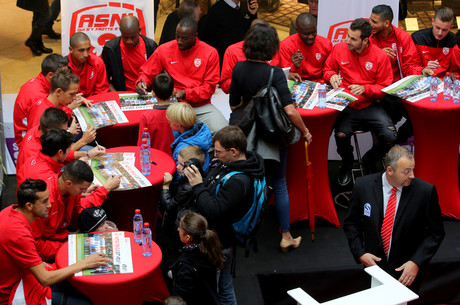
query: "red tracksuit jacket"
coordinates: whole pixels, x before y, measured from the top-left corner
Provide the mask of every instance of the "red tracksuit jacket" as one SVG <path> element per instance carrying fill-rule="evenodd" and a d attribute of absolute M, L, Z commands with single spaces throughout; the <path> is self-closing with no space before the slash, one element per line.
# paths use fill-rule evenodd
<path fill-rule="evenodd" d="M 73 62 L 70 53 L 69 56 L 69 66 L 74 74 L 80 77 L 79 93 L 82 93 L 85 98 L 94 95 L 105 93 L 107 93 L 109 89 L 109 85 L 107 77 L 106 69 L 104 63 L 102 59 L 92 54 L 91 53 L 81 70 L 77 69 Z"/>

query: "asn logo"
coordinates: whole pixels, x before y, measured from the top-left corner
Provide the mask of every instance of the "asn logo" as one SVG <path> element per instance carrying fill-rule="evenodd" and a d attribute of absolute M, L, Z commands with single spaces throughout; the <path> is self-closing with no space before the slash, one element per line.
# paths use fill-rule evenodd
<path fill-rule="evenodd" d="M 70 36 L 76 32 L 85 32 L 90 37 L 92 44 L 92 52 L 100 55 L 102 48 L 106 41 L 118 36 L 120 34 L 119 29 L 121 18 L 127 15 L 135 15 L 139 20 L 141 28 L 141 34 L 146 35 L 145 19 L 142 9 L 137 8 L 131 4 L 110 2 L 107 3 L 84 7 L 72 13 L 69 35 Z"/>
<path fill-rule="evenodd" d="M 349 20 L 347 21 L 341 22 L 330 26 L 327 37 L 332 43 L 334 45 L 341 42 L 346 41 L 346 39 L 349 27 L 353 20 Z"/>

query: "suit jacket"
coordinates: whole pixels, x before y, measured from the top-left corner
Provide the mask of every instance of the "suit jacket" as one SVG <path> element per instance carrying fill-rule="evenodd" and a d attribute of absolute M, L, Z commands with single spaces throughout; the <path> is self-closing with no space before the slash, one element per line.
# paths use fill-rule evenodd
<path fill-rule="evenodd" d="M 368 252 L 382 258 L 379 266 L 394 276 L 396 276 L 394 269 L 399 267 L 410 259 L 420 267 L 428 263 L 437 251 L 445 234 L 435 186 L 415 177 L 409 186 L 403 188 L 393 227 L 392 240 L 388 261 L 384 253 L 383 242 L 381 236 L 381 228 L 384 216 L 383 205 L 382 174 L 374 174 L 359 178 L 354 187 L 349 212 L 344 221 L 343 227 L 349 243 L 350 248 L 355 260 L 359 263 L 359 257 Z"/>

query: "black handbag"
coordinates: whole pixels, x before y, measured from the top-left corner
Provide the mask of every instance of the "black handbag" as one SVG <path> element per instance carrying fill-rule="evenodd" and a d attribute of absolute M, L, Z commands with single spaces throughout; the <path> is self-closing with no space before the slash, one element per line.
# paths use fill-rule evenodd
<path fill-rule="evenodd" d="M 257 126 L 257 135 L 263 138 L 265 141 L 273 143 L 294 144 L 300 139 L 300 131 L 293 125 L 285 111 L 276 88 L 272 87 L 274 68 L 272 68 L 270 74 L 268 85 L 259 90 L 258 92 L 251 101 L 255 103 L 252 107 L 256 109 L 253 111 Z"/>

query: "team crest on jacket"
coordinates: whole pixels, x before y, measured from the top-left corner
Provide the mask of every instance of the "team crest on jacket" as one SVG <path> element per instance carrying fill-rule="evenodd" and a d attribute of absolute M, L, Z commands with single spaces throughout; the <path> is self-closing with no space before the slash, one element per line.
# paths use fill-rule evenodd
<path fill-rule="evenodd" d="M 443 53 L 444 55 L 448 55 L 449 53 L 449 48 L 445 47 L 443 49 Z"/>
<path fill-rule="evenodd" d="M 198 67 L 201 65 L 201 59 L 199 58 L 195 58 L 194 60 L 194 64 L 197 68 Z"/>
<path fill-rule="evenodd" d="M 320 53 L 316 53 L 316 59 L 319 61 L 321 58 L 321 54 Z"/>
<path fill-rule="evenodd" d="M 94 76 L 94 71 L 91 71 L 90 79 L 92 79 Z"/>
<path fill-rule="evenodd" d="M 367 71 L 368 69 L 368 71 L 372 69 L 373 65 L 374 64 L 370 62 L 366 62 L 365 67 Z"/>

